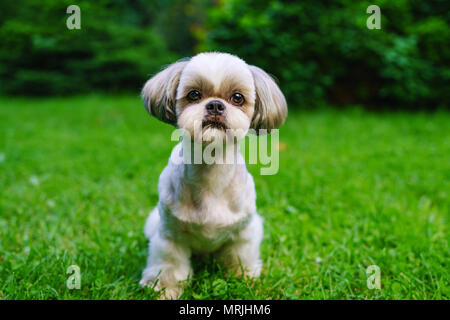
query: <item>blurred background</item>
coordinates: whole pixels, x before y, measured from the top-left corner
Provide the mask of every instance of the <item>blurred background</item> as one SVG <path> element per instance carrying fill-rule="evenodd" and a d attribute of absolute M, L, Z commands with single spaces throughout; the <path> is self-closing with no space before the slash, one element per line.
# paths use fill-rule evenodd
<path fill-rule="evenodd" d="M 198 52 L 216 50 L 236 54 L 248 62 L 262 67 L 277 78 L 291 108 L 313 108 L 325 103 L 332 106 L 356 104 L 375 109 L 434 109 L 449 106 L 450 53 L 449 2 L 445 0 L 351 1 L 210 0 L 171 0 L 167 1 L 135 0 L 64 1 L 48 0 L 19 0 L 0 2 L 0 95 L 36 96 L 67 95 L 96 92 L 139 92 L 145 80 L 164 66 L 180 58 L 193 55 Z M 367 6 L 375 4 L 381 7 L 381 30 L 369 30 L 366 26 Z M 76 3 L 81 9 L 81 30 L 68 30 L 66 7 Z"/>

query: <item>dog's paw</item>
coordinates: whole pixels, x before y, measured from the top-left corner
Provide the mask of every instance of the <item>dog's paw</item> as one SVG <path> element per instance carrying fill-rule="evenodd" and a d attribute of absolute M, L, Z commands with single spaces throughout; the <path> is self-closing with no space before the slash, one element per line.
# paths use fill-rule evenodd
<path fill-rule="evenodd" d="M 146 287 L 155 288 L 156 290 L 156 286 L 158 285 L 158 276 L 159 272 L 156 272 L 156 270 L 152 268 L 145 268 L 142 274 L 142 278 L 139 283 L 142 287 Z"/>
<path fill-rule="evenodd" d="M 248 267 L 243 267 L 242 265 L 236 266 L 238 265 L 231 266 L 229 270 L 235 276 L 239 276 L 237 277 L 243 276 L 246 278 L 257 278 L 260 276 L 262 267 L 261 264 L 255 264 L 255 265 Z"/>
<path fill-rule="evenodd" d="M 258 265 L 251 268 L 245 270 L 244 276 L 247 277 L 254 278 L 258 278 L 260 276 L 261 270 L 262 269 L 261 265 Z"/>
<path fill-rule="evenodd" d="M 179 299 L 183 292 L 183 290 L 182 286 L 175 286 L 173 287 L 167 287 L 163 289 L 161 294 L 158 299 L 161 300 L 174 300 Z"/>
<path fill-rule="evenodd" d="M 183 291 L 183 285 L 178 285 L 164 286 L 160 283 L 158 278 L 156 276 L 148 275 L 144 275 L 139 283 L 143 287 L 147 287 L 152 288 L 156 291 L 160 293 L 159 300 L 163 300 L 178 299 L 182 295 Z"/>
<path fill-rule="evenodd" d="M 143 277 L 140 281 L 139 283 L 141 287 L 144 287 L 155 288 L 156 291 L 157 282 L 158 280 L 153 277 Z"/>

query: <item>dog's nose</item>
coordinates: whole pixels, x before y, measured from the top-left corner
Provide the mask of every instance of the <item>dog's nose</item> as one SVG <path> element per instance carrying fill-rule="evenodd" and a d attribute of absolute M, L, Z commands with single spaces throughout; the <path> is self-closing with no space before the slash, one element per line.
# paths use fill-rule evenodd
<path fill-rule="evenodd" d="M 225 106 L 221 101 L 217 100 L 212 100 L 206 104 L 206 109 L 209 114 L 220 115 L 222 114 L 225 109 Z"/>

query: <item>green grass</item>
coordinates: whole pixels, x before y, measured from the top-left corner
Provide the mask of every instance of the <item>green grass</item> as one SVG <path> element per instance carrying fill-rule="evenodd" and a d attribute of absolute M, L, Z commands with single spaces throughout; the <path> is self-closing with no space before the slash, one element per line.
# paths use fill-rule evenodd
<path fill-rule="evenodd" d="M 265 221 L 265 232 L 262 246 L 263 270 L 262 277 L 251 284 L 240 278 L 226 277 L 214 260 L 195 260 L 195 277 L 181 298 L 195 299 L 450 299 L 449 275 L 450 265 L 448 225 L 450 178 L 450 114 L 443 111 L 431 114 L 387 113 L 376 114 L 356 109 L 343 111 L 324 110 L 297 112 L 292 110 L 281 132 L 280 172 L 272 176 L 261 176 L 256 164 L 249 167 L 255 178 L 258 208 Z M 143 234 L 143 225 L 148 212 L 157 202 L 157 180 L 175 143 L 169 141 L 172 128 L 148 117 L 138 97 L 88 96 L 84 97 L 29 100 L 0 98 L 0 299 L 152 299 L 157 296 L 152 290 L 139 288 L 138 282 L 146 261 L 147 244 Z M 73 263 L 81 267 L 82 285 L 80 290 L 68 290 L 66 269 Z M 381 269 L 381 290 L 368 290 L 366 268 L 374 263 Z"/>

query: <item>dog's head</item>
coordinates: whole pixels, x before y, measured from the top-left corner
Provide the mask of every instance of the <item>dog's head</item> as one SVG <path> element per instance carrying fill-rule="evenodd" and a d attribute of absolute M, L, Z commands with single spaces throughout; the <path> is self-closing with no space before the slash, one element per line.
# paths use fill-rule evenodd
<path fill-rule="evenodd" d="M 286 101 L 282 93 L 272 78 L 260 68 L 248 65 L 238 57 L 224 53 L 211 52 L 198 54 L 189 60 L 174 63 L 148 80 L 143 89 L 142 94 L 146 109 L 153 115 L 163 121 L 174 125 L 185 130 L 198 142 L 215 140 L 228 141 L 230 136 L 226 132 L 232 132 L 234 136 L 233 140 L 243 138 L 251 127 L 257 132 L 261 129 L 271 130 L 280 126 L 285 120 L 287 113 Z"/>

